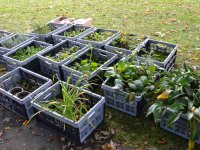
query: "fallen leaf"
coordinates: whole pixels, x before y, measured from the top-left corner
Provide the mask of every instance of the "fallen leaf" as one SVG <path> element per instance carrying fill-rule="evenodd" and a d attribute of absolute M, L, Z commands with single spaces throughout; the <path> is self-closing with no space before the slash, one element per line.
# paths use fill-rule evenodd
<path fill-rule="evenodd" d="M 10 127 L 5 127 L 5 130 L 10 130 L 12 128 Z"/>
<path fill-rule="evenodd" d="M 39 134 L 34 131 L 32 131 L 32 135 L 37 136 L 39 136 L 37 135 Z"/>

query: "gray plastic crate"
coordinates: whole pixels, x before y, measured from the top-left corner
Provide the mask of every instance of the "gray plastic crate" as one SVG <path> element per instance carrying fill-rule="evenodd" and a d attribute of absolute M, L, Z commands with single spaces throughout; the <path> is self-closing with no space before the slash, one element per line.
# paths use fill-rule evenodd
<path fill-rule="evenodd" d="M 95 29 L 91 31 L 84 35 L 81 36 L 76 40 L 82 43 L 89 44 L 90 44 L 95 47 L 98 48 L 103 48 L 105 45 L 107 43 L 111 40 L 120 33 L 117 31 L 105 29 Z M 97 31 L 104 32 L 111 32 L 114 34 L 105 40 L 100 42 L 93 41 L 87 40 L 82 39 L 84 38 L 84 37 L 89 35 L 90 34 L 94 33 L 95 32 L 99 32 Z"/>
<path fill-rule="evenodd" d="M 18 115 L 26 119 L 31 118 L 29 117 L 33 114 L 33 110 L 30 103 L 32 99 L 33 99 L 42 92 L 52 85 L 52 81 L 40 75 L 30 71 L 20 67 L 0 77 L 0 104 Z M 16 86 L 17 86 L 17 82 L 22 78 L 26 78 L 26 79 L 30 80 L 30 79 L 35 81 L 41 86 L 24 98 L 23 99 L 19 99 L 17 96 L 13 95 L 9 92 L 8 91 L 12 88 Z"/>
<path fill-rule="evenodd" d="M 52 34 L 56 33 L 62 29 L 62 28 L 67 26 L 68 25 L 58 24 L 52 23 L 48 23 L 45 25 L 44 26 L 48 25 L 46 26 L 49 26 L 52 30 L 52 31 L 46 34 L 41 34 L 35 33 L 35 30 L 32 31 L 28 34 L 30 35 L 38 37 L 38 40 L 45 42 L 50 43 L 52 39 Z"/>
<path fill-rule="evenodd" d="M 120 35 L 117 35 L 117 36 L 107 43 L 106 42 L 105 48 L 106 50 L 114 53 L 118 54 L 119 57 L 123 57 L 125 55 L 130 55 L 134 52 L 132 51 L 137 51 L 138 49 L 142 47 L 142 45 L 146 45 L 145 44 L 149 39 L 149 37 L 145 37 L 144 39 L 140 44 L 136 45 L 135 44 L 135 49 L 133 50 L 131 50 L 123 48 L 116 47 L 111 45 L 111 41 L 112 42 L 116 40 L 116 38 L 120 37 Z"/>
<path fill-rule="evenodd" d="M 126 98 L 127 100 L 128 93 L 125 92 L 120 90 L 117 90 L 112 87 L 108 85 L 108 82 L 112 79 L 106 79 L 104 83 L 103 82 L 102 87 L 105 99 L 105 104 L 110 107 L 125 113 L 130 115 L 133 116 L 138 116 L 142 113 L 142 109 L 145 103 L 142 96 L 136 96 L 135 101 L 132 103 L 127 102 Z"/>
<path fill-rule="evenodd" d="M 36 38 L 35 36 L 30 36 L 23 34 L 12 34 L 12 35 L 5 38 L 3 39 L 5 40 L 0 41 L 0 63 L 4 63 L 3 56 L 5 54 L 11 51 L 12 50 L 13 50 L 24 44 L 29 41 Z M 11 40 L 17 37 L 25 38 L 24 39 L 24 41 L 17 44 L 13 44 L 13 46 L 8 48 L 9 47 L 1 46 L 6 43 Z"/>
<path fill-rule="evenodd" d="M 73 25 L 66 27 L 61 30 L 55 34 L 53 34 L 54 36 L 54 38 L 60 37 L 71 40 L 76 40 L 80 37 L 81 37 L 85 35 L 94 29 L 92 28 L 87 26 L 77 25 Z M 75 37 L 70 37 L 64 36 L 64 32 L 76 30 L 78 29 L 85 29 L 85 31 L 84 31 L 78 35 L 74 36 Z"/>
<path fill-rule="evenodd" d="M 106 67 L 113 63 L 117 58 L 117 55 L 100 49 L 94 48 L 92 51 L 92 55 L 93 55 L 97 58 L 104 61 L 105 63 L 102 65 L 96 70 L 89 75 L 85 76 L 84 73 L 77 70 L 75 70 L 69 67 L 70 65 L 75 63 L 75 62 L 79 61 L 85 57 L 85 54 L 90 52 L 90 51 L 89 47 L 88 49 L 80 54 L 73 60 L 71 60 L 67 62 L 63 65 L 62 66 L 62 72 L 64 77 L 64 81 L 68 78 L 66 77 L 71 77 L 71 84 L 73 84 L 77 83 L 78 80 L 84 76 L 84 79 L 88 81 L 89 80 L 94 76 L 98 74 L 104 66 L 105 67 Z M 82 85 L 86 82 L 82 81 L 79 83 Z"/>
<path fill-rule="evenodd" d="M 79 46 L 81 49 L 77 52 L 74 54 L 77 55 L 79 54 L 88 48 L 88 46 L 84 44 L 77 42 L 69 40 L 65 39 L 67 40 L 62 41 L 62 42 L 39 54 L 39 58 L 41 69 L 42 72 L 50 76 L 52 76 L 56 75 L 61 79 L 62 79 L 61 70 L 61 66 L 65 63 L 71 59 L 72 55 L 70 56 L 69 56 L 60 62 L 58 62 L 51 60 L 46 57 L 45 56 L 53 54 L 54 55 L 60 51 L 61 51 L 62 48 L 69 48 L 75 46 Z"/>
<path fill-rule="evenodd" d="M 43 101 L 48 101 L 52 99 L 61 94 L 61 85 L 60 81 L 49 88 L 43 93 L 41 95 L 31 102 L 32 106 L 35 108 L 35 112 L 42 111 L 42 112 L 37 115 L 36 116 L 37 121 L 42 124 L 54 131 L 60 134 L 70 140 L 76 143 L 83 143 L 86 138 L 94 131 L 96 130 L 96 129 L 103 120 L 104 118 L 104 105 L 105 101 L 103 97 L 100 96 L 85 90 L 83 90 L 83 91 L 85 95 L 88 99 L 88 104 L 90 108 L 90 109 L 79 121 L 75 122 L 74 121 L 67 118 L 58 113 L 44 108 L 40 105 L 39 106 L 38 102 Z M 92 124 L 94 127 L 91 126 L 91 122 Z"/>
<path fill-rule="evenodd" d="M 170 132 L 186 139 L 189 139 L 189 125 L 186 115 L 181 115 L 179 119 L 175 122 L 172 124 L 168 126 L 167 127 L 167 122 L 169 118 L 169 113 L 166 113 L 163 117 L 160 123 L 160 126 L 161 128 Z M 200 144 L 200 136 L 197 141 L 196 139 L 196 143 Z"/>
<path fill-rule="evenodd" d="M 53 46 L 50 44 L 45 43 L 40 41 L 30 40 L 30 41 L 22 45 L 8 53 L 4 55 L 3 56 L 4 61 L 7 67 L 8 71 L 10 71 L 18 67 L 23 66 L 27 64 L 38 56 L 39 53 L 41 53 L 46 50 L 50 48 L 51 47 Z M 35 54 L 27 59 L 23 61 L 20 61 L 13 58 L 11 56 L 15 53 L 20 50 L 29 47 L 27 46 L 42 47 L 43 49 L 41 51 L 36 54 Z"/>
<path fill-rule="evenodd" d="M 171 43 L 164 42 L 153 40 L 148 40 L 139 50 L 135 58 L 138 62 L 138 60 L 141 61 L 147 60 L 145 59 L 147 58 L 140 56 L 143 52 L 140 50 L 144 49 L 144 50 L 149 52 L 151 46 L 155 47 L 156 51 L 163 53 L 167 55 L 167 57 L 164 62 L 156 61 L 158 60 L 153 60 L 154 63 L 159 66 L 163 68 L 168 71 L 170 71 L 174 65 L 176 60 L 177 51 L 178 49 L 178 45 L 174 44 L 169 44 Z M 164 48 L 160 46 L 159 45 L 160 44 L 165 45 L 165 48 Z M 173 50 L 169 51 L 169 48 Z M 153 45 L 157 45 L 158 46 L 156 46 Z"/>
<path fill-rule="evenodd" d="M 0 30 L 0 37 L 0 41 L 4 40 L 5 38 L 13 34 L 13 33 L 8 32 L 6 31 Z M 2 37 L 1 35 L 2 33 L 3 35 Z"/>

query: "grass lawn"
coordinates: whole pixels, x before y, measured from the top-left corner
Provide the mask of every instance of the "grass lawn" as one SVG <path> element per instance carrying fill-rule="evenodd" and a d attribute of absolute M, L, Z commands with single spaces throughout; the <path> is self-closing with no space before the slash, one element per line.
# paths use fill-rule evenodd
<path fill-rule="evenodd" d="M 21 32 L 25 33 L 29 30 L 31 30 L 34 23 L 38 23 L 43 24 L 56 17 L 63 15 L 78 18 L 84 18 L 89 17 L 93 18 L 93 22 L 94 26 L 136 33 L 143 35 L 150 36 L 151 38 L 179 44 L 179 48 L 177 60 L 177 65 L 179 66 L 186 60 L 194 66 L 200 71 L 200 10 L 200 0 L 139 0 L 94 0 L 92 1 L 86 0 L 29 0 L 1 0 L 0 5 L 0 29 L 3 29 L 14 32 Z M 187 145 L 187 141 L 177 137 L 162 130 L 150 119 L 143 121 L 144 115 L 140 118 L 136 119 L 111 110 L 107 108 L 107 116 L 109 113 L 109 117 L 106 117 L 105 125 L 101 128 L 111 128 L 115 130 L 115 135 L 113 139 L 126 145 L 126 146 L 138 149 L 151 149 L 155 148 L 164 150 L 167 149 L 186 149 Z"/>

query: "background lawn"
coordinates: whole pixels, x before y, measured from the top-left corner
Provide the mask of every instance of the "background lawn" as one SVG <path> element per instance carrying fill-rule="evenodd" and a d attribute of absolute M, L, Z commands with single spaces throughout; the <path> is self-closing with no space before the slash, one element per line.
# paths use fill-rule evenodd
<path fill-rule="evenodd" d="M 63 15 L 78 18 L 85 18 L 89 17 L 93 18 L 93 22 L 94 26 L 136 33 L 143 35 L 149 36 L 153 39 L 163 40 L 164 41 L 179 44 L 179 48 L 177 60 L 177 65 L 181 65 L 185 60 L 194 65 L 199 72 L 200 70 L 200 9 L 200 0 L 140 0 L 91 0 L 93 1 L 85 0 L 37 0 L 0 0 L 0 29 L 3 29 L 14 32 L 21 32 L 25 33 L 31 30 L 34 23 L 43 24 L 56 17 Z M 113 141 L 122 143 L 126 146 L 139 149 L 153 149 L 155 148 L 164 150 L 167 149 L 185 149 L 187 146 L 187 141 L 177 137 L 162 130 L 157 126 L 154 123 L 151 118 L 143 121 L 144 116 L 138 119 L 132 118 L 115 111 L 107 109 L 106 113 L 107 115 L 105 124 L 101 129 L 113 129 L 115 133 Z"/>

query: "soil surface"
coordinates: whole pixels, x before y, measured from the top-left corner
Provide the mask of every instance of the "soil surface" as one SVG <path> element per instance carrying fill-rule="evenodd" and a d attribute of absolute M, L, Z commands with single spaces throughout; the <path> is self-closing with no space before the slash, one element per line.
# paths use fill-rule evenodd
<path fill-rule="evenodd" d="M 110 138 L 106 138 L 108 135 L 106 132 L 105 138 L 106 140 L 100 141 L 94 139 L 97 138 L 101 138 L 97 136 L 100 132 L 104 133 L 106 131 L 101 131 L 99 130 L 88 139 L 84 144 L 80 146 L 74 145 L 68 141 L 64 138 L 50 131 L 39 124 L 33 119 L 29 125 L 24 127 L 23 123 L 25 120 L 19 117 L 10 111 L 1 106 L 0 107 L 0 150 L 66 150 L 97 150 L 101 149 L 110 150 L 109 147 L 117 146 L 118 144 L 112 142 L 112 140 L 110 143 Z M 132 150 L 123 147 L 118 147 L 118 149 Z M 108 143 L 110 144 L 105 144 Z"/>

